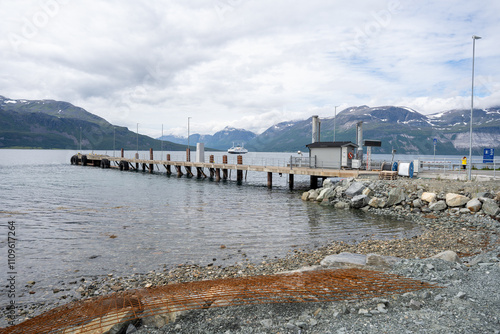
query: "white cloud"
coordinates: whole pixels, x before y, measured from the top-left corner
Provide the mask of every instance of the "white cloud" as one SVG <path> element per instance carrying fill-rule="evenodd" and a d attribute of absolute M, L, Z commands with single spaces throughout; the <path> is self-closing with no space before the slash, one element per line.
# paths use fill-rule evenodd
<path fill-rule="evenodd" d="M 499 104 L 500 69 L 496 65 L 500 59 L 500 22 L 497 17 L 500 3 L 493 0 L 483 0 L 478 3 L 463 0 L 450 2 L 395 0 L 369 2 L 357 0 L 347 2 L 322 0 L 300 1 L 224 0 L 202 1 L 146 1 L 21 0 L 4 4 L 4 11 L 10 15 L 0 22 L 0 58 L 4 73 L 0 81 L 0 96 L 29 99 L 48 98 L 68 101 L 117 124 L 135 129 L 137 122 L 142 133 L 158 136 L 164 123 L 165 133 L 183 134 L 186 130 L 189 115 L 195 132 L 212 133 L 228 125 L 259 132 L 280 121 L 307 118 L 314 114 L 324 117 L 333 116 L 334 105 L 345 107 L 356 105 L 405 105 L 423 113 L 470 107 L 472 34 L 484 37 L 476 42 L 476 62 L 477 106 L 486 107 Z"/>

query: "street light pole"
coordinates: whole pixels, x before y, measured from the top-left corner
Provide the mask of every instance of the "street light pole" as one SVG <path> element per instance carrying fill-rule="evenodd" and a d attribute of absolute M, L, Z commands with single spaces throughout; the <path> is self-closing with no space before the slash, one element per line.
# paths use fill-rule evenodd
<path fill-rule="evenodd" d="M 336 110 L 338 106 L 335 106 L 334 122 L 334 131 L 333 140 L 335 143 L 336 139 Z"/>
<path fill-rule="evenodd" d="M 136 127 L 137 137 L 137 155 L 138 153 L 138 124 L 140 123 L 137 123 L 137 129 Z"/>
<path fill-rule="evenodd" d="M 469 182 L 472 178 L 471 176 L 472 166 L 472 131 L 473 111 L 474 89 L 474 71 L 475 49 L 475 43 L 476 39 L 481 39 L 481 37 L 473 35 L 472 37 L 473 41 L 473 47 L 472 68 L 472 76 L 471 97 L 471 105 L 470 126 L 470 136 L 469 151 L 468 172 L 468 178 Z"/>
<path fill-rule="evenodd" d="M 187 160 L 189 163 L 190 159 L 190 143 L 189 139 L 190 135 L 190 118 L 192 117 L 188 117 L 188 141 L 187 156 Z"/>

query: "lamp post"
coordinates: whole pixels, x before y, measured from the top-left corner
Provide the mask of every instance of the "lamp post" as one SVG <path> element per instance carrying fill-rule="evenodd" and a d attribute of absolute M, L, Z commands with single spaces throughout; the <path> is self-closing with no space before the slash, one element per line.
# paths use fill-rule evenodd
<path fill-rule="evenodd" d="M 138 143 L 138 124 L 140 123 L 137 123 L 136 134 L 137 132 L 137 153 L 136 151 L 137 155 L 138 155 L 138 146 L 139 148 Z M 138 156 L 136 157 L 138 160 Z"/>
<path fill-rule="evenodd" d="M 333 140 L 335 143 L 336 139 L 336 110 L 338 106 L 335 106 L 334 121 L 334 131 Z"/>
<path fill-rule="evenodd" d="M 190 143 L 189 139 L 190 135 L 190 118 L 192 117 L 188 117 L 188 139 L 187 137 L 188 141 L 187 154 L 187 160 L 189 163 L 190 159 Z"/>
<path fill-rule="evenodd" d="M 475 43 L 476 39 L 481 39 L 481 37 L 473 35 L 472 37 L 473 41 L 473 47 L 472 68 L 472 76 L 471 97 L 471 105 L 470 126 L 470 136 L 469 151 L 468 172 L 468 179 L 469 181 L 473 178 L 471 178 L 472 158 L 472 128 L 473 110 L 474 88 L 474 71 L 475 49 Z"/>

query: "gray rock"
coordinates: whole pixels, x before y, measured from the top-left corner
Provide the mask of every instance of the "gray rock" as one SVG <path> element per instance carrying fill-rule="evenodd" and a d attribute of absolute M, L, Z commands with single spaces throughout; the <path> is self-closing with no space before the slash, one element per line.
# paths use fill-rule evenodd
<path fill-rule="evenodd" d="M 358 195 L 361 195 L 363 191 L 366 187 L 363 183 L 359 182 L 353 182 L 345 192 L 345 194 L 348 198 L 352 198 Z"/>
<path fill-rule="evenodd" d="M 301 198 L 303 201 L 307 201 L 309 197 L 310 193 L 308 192 L 304 192 L 301 197 Z"/>
<path fill-rule="evenodd" d="M 413 202 L 413 207 L 417 208 L 421 208 L 423 205 L 422 200 L 420 199 L 415 199 Z"/>
<path fill-rule="evenodd" d="M 360 268 L 366 266 L 366 255 L 349 253 L 347 252 L 342 252 L 342 253 L 326 256 L 319 264 L 324 267 L 332 267 L 336 268 L 340 267 L 347 268 Z"/>
<path fill-rule="evenodd" d="M 401 261 L 401 258 L 389 256 L 384 256 L 377 254 L 371 253 L 366 256 L 366 264 L 367 266 L 371 266 L 383 269 L 391 269 L 395 265 Z"/>
<path fill-rule="evenodd" d="M 494 195 L 488 192 L 481 192 L 477 194 L 477 197 L 480 198 L 485 198 L 494 199 L 495 197 Z"/>
<path fill-rule="evenodd" d="M 328 188 L 330 187 L 322 189 L 319 195 L 316 199 L 316 201 L 322 201 L 323 199 L 327 199 L 333 196 L 334 190 L 333 188 Z"/>
<path fill-rule="evenodd" d="M 377 208 L 382 208 L 384 207 L 386 203 L 383 198 L 376 197 L 372 197 L 374 198 L 371 198 L 368 204 L 372 207 Z"/>
<path fill-rule="evenodd" d="M 446 202 L 443 200 L 439 200 L 439 201 L 431 203 L 429 206 L 429 209 L 433 211 L 442 211 L 446 209 L 447 207 Z"/>
<path fill-rule="evenodd" d="M 409 305 L 410 308 L 414 310 L 418 310 L 422 308 L 422 303 L 419 302 L 412 299 L 411 298 Z"/>
<path fill-rule="evenodd" d="M 483 253 L 482 253 L 473 258 L 469 263 L 470 266 L 473 266 L 478 264 L 483 263 L 489 262 L 489 259 L 487 255 Z"/>
<path fill-rule="evenodd" d="M 447 251 L 442 252 L 431 257 L 432 258 L 441 259 L 450 262 L 462 263 L 462 262 L 458 256 L 454 251 L 447 250 Z"/>
<path fill-rule="evenodd" d="M 394 188 L 389 192 L 389 196 L 387 201 L 386 206 L 392 206 L 400 203 L 406 199 L 406 196 L 404 192 L 403 188 Z"/>
<path fill-rule="evenodd" d="M 263 327 L 267 328 L 271 328 L 273 324 L 273 320 L 271 319 L 263 319 L 265 320 L 261 320 L 260 323 L 261 323 Z"/>
<path fill-rule="evenodd" d="M 428 202 L 426 203 L 431 203 L 436 201 L 437 195 L 435 193 L 429 192 L 423 192 L 421 196 L 421 200 Z"/>
<path fill-rule="evenodd" d="M 465 205 L 470 199 L 468 197 L 458 194 L 453 193 L 450 193 L 446 194 L 446 204 L 450 207 L 457 207 Z"/>
<path fill-rule="evenodd" d="M 500 213 L 500 209 L 495 200 L 490 199 L 486 199 L 483 203 L 482 208 L 483 212 L 486 214 L 495 216 Z"/>
<path fill-rule="evenodd" d="M 312 190 L 314 191 L 310 191 L 310 193 L 308 199 L 309 200 L 314 201 L 312 200 L 316 200 L 319 195 L 319 194 L 318 190 Z"/>
<path fill-rule="evenodd" d="M 333 206 L 337 209 L 345 209 L 349 208 L 349 203 L 340 201 L 341 202 L 338 202 Z"/>
<path fill-rule="evenodd" d="M 368 197 L 372 197 L 373 195 L 373 191 L 369 188 L 368 187 L 366 188 L 362 191 L 362 194 L 368 196 Z"/>
<path fill-rule="evenodd" d="M 369 201 L 369 197 L 366 195 L 357 195 L 353 197 L 351 201 L 351 207 L 354 208 L 358 209 L 363 207 L 367 205 Z"/>
<path fill-rule="evenodd" d="M 480 199 L 474 198 L 467 202 L 466 207 L 469 211 L 476 212 L 477 212 L 481 209 L 482 205 L 482 203 L 478 200 Z"/>

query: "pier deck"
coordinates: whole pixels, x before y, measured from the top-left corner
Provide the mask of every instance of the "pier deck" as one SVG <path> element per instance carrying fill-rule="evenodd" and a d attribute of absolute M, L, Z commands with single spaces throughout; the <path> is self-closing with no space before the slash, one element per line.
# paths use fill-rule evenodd
<path fill-rule="evenodd" d="M 226 163 L 199 162 L 183 161 L 171 161 L 167 156 L 167 160 L 145 159 L 141 159 L 118 157 L 112 157 L 101 155 L 88 154 L 84 155 L 78 154 L 71 159 L 73 164 L 93 166 L 108 168 L 117 168 L 127 170 L 133 169 L 139 170 L 141 165 L 143 171 L 154 172 L 154 166 L 164 166 L 166 170 L 167 174 L 171 174 L 171 166 L 175 167 L 178 177 L 183 175 L 181 167 L 184 168 L 187 175 L 193 176 L 192 170 L 196 170 L 199 176 L 207 177 L 203 170 L 208 168 L 210 177 L 214 177 L 217 181 L 221 179 L 227 179 L 227 170 L 237 170 L 237 180 L 243 180 L 242 171 L 266 172 L 268 177 L 268 187 L 272 187 L 272 174 L 288 174 L 290 188 L 293 189 L 293 175 L 305 175 L 311 177 L 311 187 L 316 189 L 318 179 L 330 177 L 359 177 L 360 175 L 378 177 L 379 172 L 373 171 L 342 169 L 318 168 L 314 168 L 299 166 L 282 166 L 246 165 L 242 163 L 232 164 Z M 107 165 L 101 162 L 107 160 Z M 242 162 L 242 158 L 238 161 Z"/>

